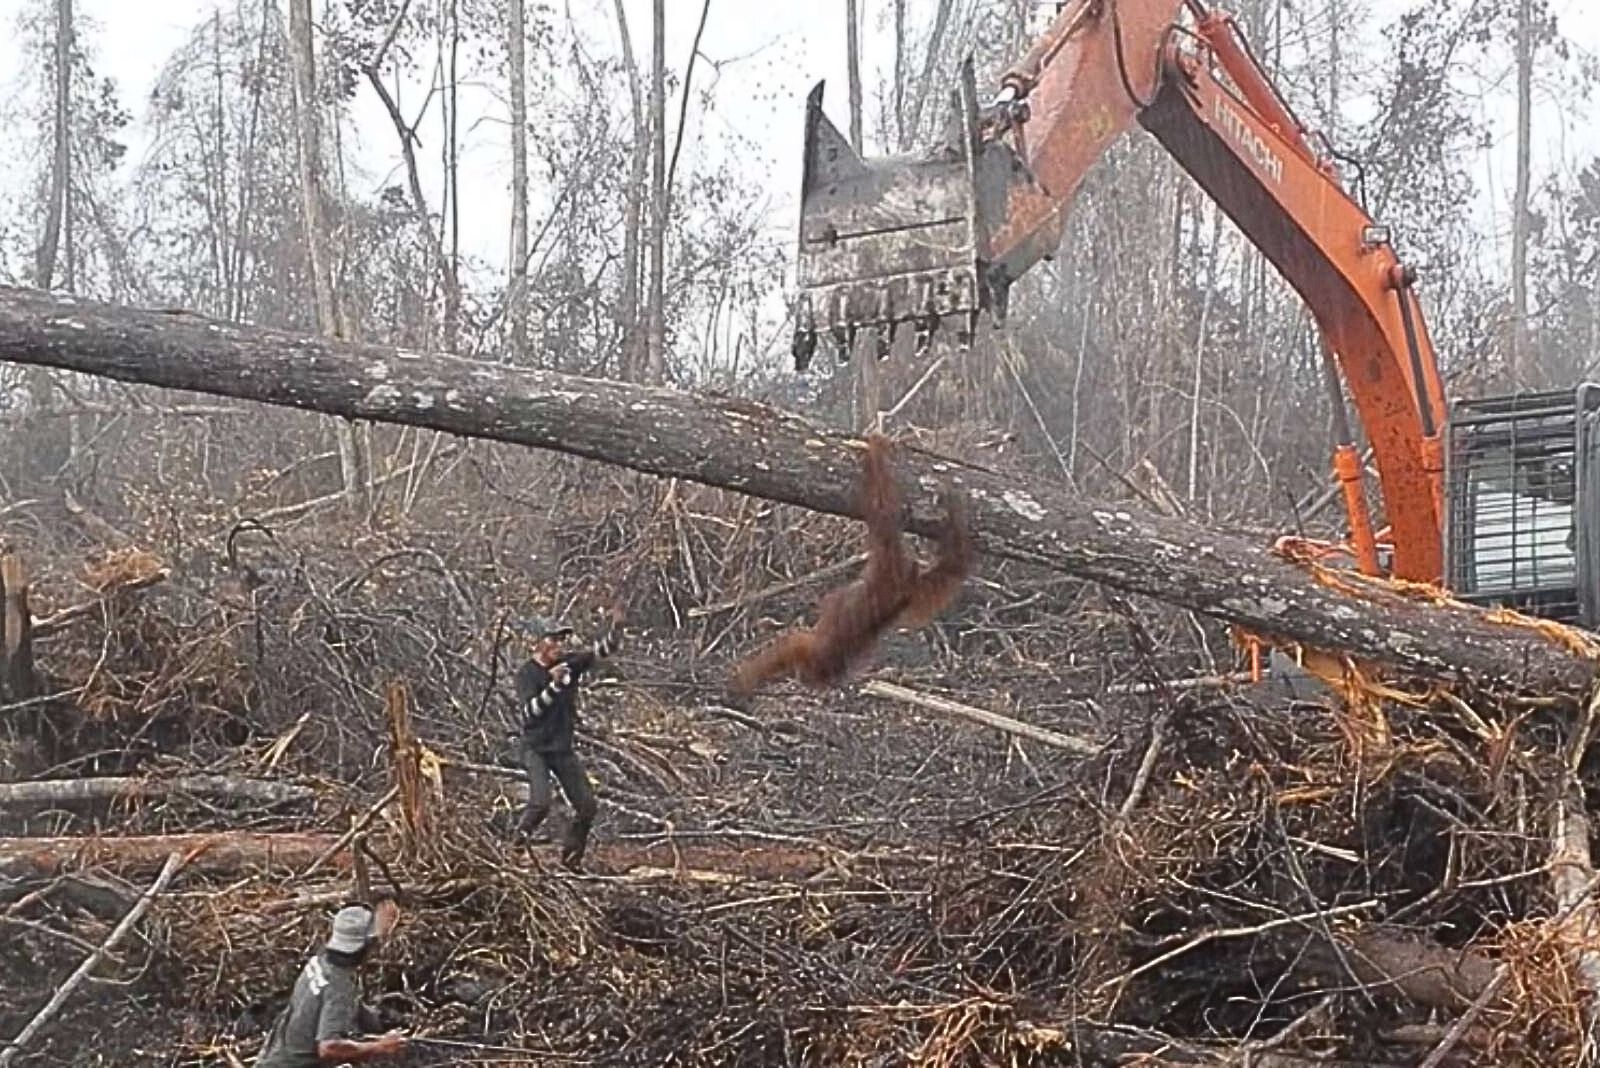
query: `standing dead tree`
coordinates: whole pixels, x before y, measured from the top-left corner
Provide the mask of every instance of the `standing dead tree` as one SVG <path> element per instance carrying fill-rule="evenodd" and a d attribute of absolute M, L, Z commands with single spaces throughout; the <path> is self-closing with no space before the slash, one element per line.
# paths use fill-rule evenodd
<path fill-rule="evenodd" d="M 328 211 L 323 181 L 321 106 L 316 85 L 311 0 L 289 0 L 289 49 L 294 71 L 293 84 L 306 250 L 313 284 L 314 301 L 319 331 L 330 337 L 343 337 L 346 332 L 335 293 Z M 336 429 L 345 494 L 352 506 L 358 505 L 364 497 L 365 470 L 360 443 L 353 427 L 341 424 Z"/>
<path fill-rule="evenodd" d="M 32 290 L 0 287 L 0 356 L 12 361 L 363 419 L 403 424 L 564 452 L 656 475 L 681 478 L 838 515 L 859 515 L 856 494 L 860 443 L 792 413 L 743 400 L 538 371 L 235 325 L 199 317 L 76 301 Z M 1350 578 L 1358 593 L 1338 590 L 1259 544 L 1181 520 L 1076 497 L 1050 485 L 1017 482 L 971 465 L 906 449 L 897 466 L 911 506 L 907 530 L 930 537 L 940 529 L 940 486 L 953 476 L 970 497 L 979 550 L 1167 601 L 1250 629 L 1426 675 L 1578 697 L 1596 675 L 1594 653 L 1537 627 L 1501 624 L 1482 611 L 1457 603 L 1424 604 L 1400 591 Z"/>

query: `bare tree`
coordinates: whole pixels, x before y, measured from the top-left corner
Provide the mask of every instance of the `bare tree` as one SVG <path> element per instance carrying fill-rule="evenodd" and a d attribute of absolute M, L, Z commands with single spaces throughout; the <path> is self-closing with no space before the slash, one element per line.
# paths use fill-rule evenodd
<path fill-rule="evenodd" d="M 653 0 L 652 36 L 653 42 L 650 106 L 652 148 L 650 247 L 648 351 L 645 381 L 657 385 L 664 380 L 665 364 L 664 262 L 666 242 L 667 208 L 665 133 L 665 27 L 664 0 Z"/>
<path fill-rule="evenodd" d="M 526 76 L 525 48 L 526 26 L 523 0 L 508 0 L 508 71 L 511 115 L 512 180 L 511 235 L 507 300 L 512 355 L 519 360 L 525 357 L 528 342 L 527 329 L 528 207 Z"/>
<path fill-rule="evenodd" d="M 629 90 L 632 135 L 628 183 L 625 192 L 624 225 L 623 276 L 616 317 L 622 334 L 622 373 L 624 378 L 637 379 L 643 370 L 639 351 L 638 306 L 639 300 L 641 224 L 648 153 L 648 128 L 640 76 L 631 41 L 624 0 L 615 0 L 615 9 L 621 43 L 622 60 Z"/>
<path fill-rule="evenodd" d="M 443 151 L 445 185 L 449 214 L 450 241 L 448 263 L 449 277 L 460 278 L 461 245 L 459 163 L 459 74 L 458 67 L 461 32 L 458 0 L 447 0 L 446 17 L 439 32 L 448 34 L 445 52 L 446 59 L 443 119 L 445 133 Z M 447 289 L 443 344 L 445 351 L 459 351 L 461 309 L 459 286 Z"/>
<path fill-rule="evenodd" d="M 44 289 L 53 285 L 64 230 L 68 235 L 66 239 L 70 244 L 71 217 L 71 132 L 72 128 L 71 93 L 73 42 L 73 17 L 71 0 L 57 0 L 54 48 L 53 163 L 50 177 L 44 233 L 36 254 L 36 283 Z M 74 282 L 69 254 L 64 288 L 73 290 Z"/>
<path fill-rule="evenodd" d="M 905 110 L 906 25 L 905 0 L 894 0 L 893 10 L 894 28 L 894 53 L 892 99 L 896 149 L 903 152 L 909 144 Z"/>
<path fill-rule="evenodd" d="M 313 283 L 313 294 L 319 331 L 326 337 L 340 338 L 346 335 L 334 294 L 327 206 L 324 193 L 320 112 L 317 94 L 312 31 L 311 0 L 289 0 L 289 50 L 294 73 L 293 84 L 306 255 Z M 347 502 L 357 508 L 363 500 L 364 471 L 359 438 L 352 424 L 341 422 L 336 428 L 343 484 Z"/>
<path fill-rule="evenodd" d="M 1532 0 L 1518 0 L 1516 40 L 1517 115 L 1515 189 L 1513 200 L 1512 249 L 1512 327 L 1508 375 L 1513 386 L 1520 381 L 1527 342 L 1527 286 L 1531 137 L 1531 87 L 1533 52 Z"/>
<path fill-rule="evenodd" d="M 934 24 L 925 48 L 921 75 L 910 104 L 910 112 L 902 136 L 908 142 L 902 147 L 909 147 L 909 142 L 919 137 L 925 108 L 930 94 L 941 101 L 945 96 L 935 82 L 938 61 L 949 25 L 954 0 L 938 0 Z"/>
<path fill-rule="evenodd" d="M 852 146 L 860 154 L 863 150 L 862 115 L 862 88 L 860 68 L 859 11 L 858 0 L 846 0 L 848 85 L 850 136 Z"/>
<path fill-rule="evenodd" d="M 848 92 L 849 100 L 849 123 L 851 144 L 857 153 L 864 152 L 862 121 L 862 92 L 859 31 L 860 16 L 858 0 L 846 0 Z M 857 425 L 866 428 L 876 423 L 881 405 L 881 378 L 875 353 L 864 352 L 855 361 L 857 383 L 855 393 Z"/>

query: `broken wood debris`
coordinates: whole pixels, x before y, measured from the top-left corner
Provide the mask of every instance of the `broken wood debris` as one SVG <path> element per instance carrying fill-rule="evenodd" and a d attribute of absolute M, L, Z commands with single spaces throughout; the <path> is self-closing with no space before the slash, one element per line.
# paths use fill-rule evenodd
<path fill-rule="evenodd" d="M 1098 755 L 1102 747 L 1089 740 L 1046 729 L 1006 716 L 936 695 L 922 693 L 900 685 L 880 680 L 871 680 L 860 688 L 867 695 L 896 701 L 994 729 L 1015 737 L 1026 739 L 1056 749 L 1067 751 L 1082 756 Z"/>
<path fill-rule="evenodd" d="M 335 835 L 307 832 L 268 833 L 245 831 L 104 837 L 50 837 L 0 838 L 0 876 L 16 879 L 48 877 L 73 870 L 102 867 L 132 876 L 157 870 L 172 851 L 190 855 L 189 868 L 209 874 L 237 874 L 254 870 L 277 870 L 307 866 L 335 841 Z"/>

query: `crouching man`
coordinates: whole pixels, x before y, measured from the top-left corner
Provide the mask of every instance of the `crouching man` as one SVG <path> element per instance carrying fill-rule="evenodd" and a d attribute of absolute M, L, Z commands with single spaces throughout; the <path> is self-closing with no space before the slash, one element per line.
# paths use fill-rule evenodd
<path fill-rule="evenodd" d="M 405 1037 L 394 1031 L 375 1038 L 357 1037 L 374 1029 L 374 1022 L 361 1004 L 357 972 L 392 930 L 399 915 L 394 902 L 384 901 L 375 910 L 359 905 L 343 908 L 333 917 L 331 933 L 324 948 L 304 966 L 295 984 L 289 1003 L 276 1019 L 256 1063 L 256 1068 L 306 1068 L 368 1061 L 402 1054 L 408 1046 Z"/>

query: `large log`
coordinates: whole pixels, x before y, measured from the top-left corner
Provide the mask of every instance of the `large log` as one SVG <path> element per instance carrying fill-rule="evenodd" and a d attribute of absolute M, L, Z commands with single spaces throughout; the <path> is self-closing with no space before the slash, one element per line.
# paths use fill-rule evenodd
<path fill-rule="evenodd" d="M 308 802 L 315 798 L 314 791 L 307 787 L 272 781 L 225 775 L 191 775 L 168 778 L 103 777 L 37 780 L 0 784 L 0 808 L 58 805 L 63 806 L 109 799 L 159 798 L 178 795 L 224 797 L 268 805 Z"/>
<path fill-rule="evenodd" d="M 8 360 L 363 419 L 398 423 L 559 451 L 663 476 L 678 477 L 838 515 L 854 515 L 858 453 L 848 438 L 791 413 L 740 399 L 589 379 L 223 323 L 188 314 L 128 309 L 24 289 L 0 288 L 0 356 Z M 1589 686 L 1596 664 L 1536 630 L 1503 626 L 1465 605 L 1425 606 L 1392 591 L 1373 590 L 1364 600 L 1327 588 L 1259 544 L 1130 507 L 1080 499 L 1044 482 L 1018 483 L 977 468 L 907 450 L 898 463 L 912 506 L 911 529 L 932 534 L 941 515 L 936 492 L 952 476 L 971 492 L 980 549 L 1168 601 L 1234 624 L 1422 674 L 1575 695 Z"/>
<path fill-rule="evenodd" d="M 71 870 L 95 867 L 111 868 L 132 876 L 158 871 L 170 853 L 194 854 L 188 867 L 211 874 L 236 874 L 245 870 L 303 868 L 321 855 L 335 840 L 335 836 L 318 833 L 262 833 L 233 831 L 225 832 L 92 838 L 0 838 L 0 878 L 15 879 L 49 877 Z"/>

